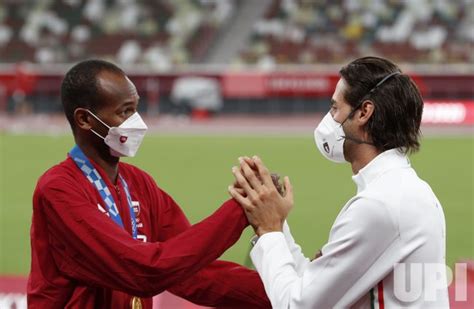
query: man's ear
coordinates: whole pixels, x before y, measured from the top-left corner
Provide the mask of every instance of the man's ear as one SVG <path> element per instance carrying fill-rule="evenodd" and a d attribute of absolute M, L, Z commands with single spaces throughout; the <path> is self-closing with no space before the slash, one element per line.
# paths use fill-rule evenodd
<path fill-rule="evenodd" d="M 369 100 L 365 100 L 367 101 L 364 101 L 359 109 L 357 120 L 361 125 L 365 125 L 369 120 L 371 116 L 372 116 L 374 112 L 375 106 L 373 102 Z"/>
<path fill-rule="evenodd" d="M 77 128 L 79 128 L 85 130 L 90 130 L 92 126 L 91 125 L 90 120 L 91 118 L 89 113 L 87 109 L 81 108 L 76 108 L 74 112 L 74 120 Z"/>

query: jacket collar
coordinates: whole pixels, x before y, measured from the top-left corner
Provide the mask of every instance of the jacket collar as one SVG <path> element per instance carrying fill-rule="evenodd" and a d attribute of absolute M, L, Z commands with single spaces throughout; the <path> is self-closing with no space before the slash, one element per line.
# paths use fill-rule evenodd
<path fill-rule="evenodd" d="M 391 149 L 382 153 L 377 156 L 364 167 L 355 175 L 352 176 L 353 181 L 357 184 L 357 193 L 358 193 L 366 189 L 369 184 L 380 176 L 384 173 L 392 169 L 401 168 L 405 168 L 410 167 L 410 162 L 407 156 L 399 149 Z"/>

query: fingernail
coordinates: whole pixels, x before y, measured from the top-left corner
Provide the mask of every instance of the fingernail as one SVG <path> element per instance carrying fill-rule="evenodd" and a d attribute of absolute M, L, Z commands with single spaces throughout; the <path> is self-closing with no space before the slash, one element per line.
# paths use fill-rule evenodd
<path fill-rule="evenodd" d="M 236 171 L 236 167 L 234 165 L 232 168 L 232 172 L 235 172 Z"/>
<path fill-rule="evenodd" d="M 238 158 L 238 159 L 241 164 L 243 162 L 243 158 L 241 157 Z"/>

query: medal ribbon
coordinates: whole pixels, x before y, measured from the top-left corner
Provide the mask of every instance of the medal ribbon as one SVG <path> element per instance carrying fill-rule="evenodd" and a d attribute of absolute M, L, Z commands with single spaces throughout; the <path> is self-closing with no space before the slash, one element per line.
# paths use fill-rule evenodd
<path fill-rule="evenodd" d="M 114 199 L 109 189 L 99 173 L 92 164 L 79 147 L 76 144 L 69 153 L 69 154 L 84 175 L 97 190 L 101 196 L 104 203 L 106 205 L 107 211 L 111 219 L 118 225 L 124 229 L 124 226 Z M 135 213 L 133 209 L 131 197 L 127 183 L 119 173 L 119 178 L 122 184 L 127 198 L 130 214 L 132 229 L 132 234 L 134 239 L 137 239 L 137 229 Z"/>

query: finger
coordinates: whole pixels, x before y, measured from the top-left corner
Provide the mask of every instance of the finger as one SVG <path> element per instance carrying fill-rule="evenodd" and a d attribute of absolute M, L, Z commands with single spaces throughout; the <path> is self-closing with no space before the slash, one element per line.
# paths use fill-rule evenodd
<path fill-rule="evenodd" d="M 239 183 L 235 180 L 233 184 L 233 187 L 237 189 L 241 189 L 241 187 Z"/>
<path fill-rule="evenodd" d="M 245 157 L 242 157 L 252 169 L 257 170 L 257 169 L 256 165 L 253 159 L 247 156 L 243 156 Z"/>
<path fill-rule="evenodd" d="M 245 160 L 241 159 L 240 161 L 240 165 L 243 173 L 245 177 L 253 188 L 258 192 L 262 191 L 261 190 L 262 184 L 260 180 L 255 173 L 255 171 L 250 168 L 250 167 Z"/>
<path fill-rule="evenodd" d="M 249 199 L 239 193 L 236 189 L 231 186 L 229 186 L 228 189 L 229 194 L 239 203 L 246 213 L 247 212 L 251 212 L 254 208 L 252 204 L 249 200 Z"/>
<path fill-rule="evenodd" d="M 243 207 L 245 208 L 250 207 L 250 201 L 236 190 L 234 187 L 230 186 L 229 185 L 228 190 L 229 194 Z"/>
<path fill-rule="evenodd" d="M 293 189 L 292 185 L 288 176 L 286 176 L 284 177 L 285 195 L 285 199 L 287 199 L 293 202 L 293 197 L 294 199 L 293 193 Z"/>
<path fill-rule="evenodd" d="M 260 176 L 264 185 L 270 188 L 274 187 L 272 179 L 269 171 L 263 163 L 261 159 L 257 156 L 253 156 L 253 159 L 255 163 Z"/>
<path fill-rule="evenodd" d="M 280 183 L 280 177 L 279 175 L 275 173 L 271 173 L 270 176 L 271 174 L 272 181 L 275 187 L 280 194 L 281 196 L 285 196 L 284 189 L 284 188 Z"/>
<path fill-rule="evenodd" d="M 239 162 L 244 161 L 248 164 L 251 169 L 257 171 L 257 168 L 255 163 L 253 159 L 247 156 L 242 156 L 244 157 L 239 157 Z"/>
<path fill-rule="evenodd" d="M 233 188 L 238 192 L 245 197 L 246 197 L 245 189 L 244 191 L 243 188 L 240 187 L 237 182 L 234 182 L 232 185 Z"/>
<path fill-rule="evenodd" d="M 251 187 L 247 180 L 242 174 L 240 170 L 235 165 L 232 169 L 232 171 L 236 180 L 240 187 L 244 190 L 246 194 L 251 200 L 255 200 L 258 196 L 258 194 Z"/>
<path fill-rule="evenodd" d="M 247 196 L 244 189 L 240 188 L 238 188 L 234 187 L 235 190 L 241 195 L 245 197 L 247 197 Z"/>

